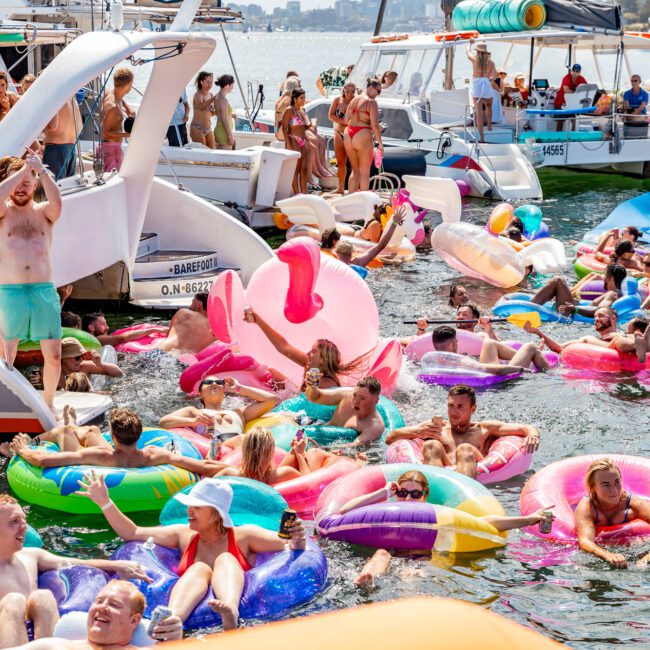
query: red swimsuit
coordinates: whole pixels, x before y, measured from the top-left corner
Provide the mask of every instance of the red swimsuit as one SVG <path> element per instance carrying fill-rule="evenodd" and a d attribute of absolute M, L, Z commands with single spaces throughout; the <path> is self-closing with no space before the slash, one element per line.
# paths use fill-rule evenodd
<path fill-rule="evenodd" d="M 194 563 L 199 540 L 199 534 L 197 533 L 192 538 L 185 550 L 180 561 L 177 572 L 180 578 L 187 570 Z M 253 569 L 237 544 L 233 528 L 227 528 L 228 542 L 228 547 L 227 551 L 235 557 L 244 572 Z"/>

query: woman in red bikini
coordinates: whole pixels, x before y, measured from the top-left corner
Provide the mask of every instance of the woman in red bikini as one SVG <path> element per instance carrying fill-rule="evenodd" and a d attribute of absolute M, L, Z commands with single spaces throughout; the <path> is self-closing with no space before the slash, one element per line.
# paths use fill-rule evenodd
<path fill-rule="evenodd" d="M 344 141 L 345 129 L 347 125 L 345 118 L 346 112 L 350 102 L 354 99 L 356 91 L 355 83 L 349 82 L 343 86 L 341 95 L 334 98 L 330 107 L 328 117 L 333 122 L 334 130 L 334 149 L 337 161 L 338 175 L 338 187 L 336 193 L 345 194 L 345 183 L 347 172 L 347 156 Z"/>
<path fill-rule="evenodd" d="M 300 152 L 301 157 L 297 165 L 293 183 L 293 193 L 307 193 L 307 182 L 311 174 L 313 150 L 308 141 L 306 130 L 312 124 L 304 111 L 305 99 L 305 93 L 304 89 L 296 88 L 291 95 L 291 105 L 285 110 L 282 120 L 282 126 L 285 137 L 285 147 Z"/>
<path fill-rule="evenodd" d="M 277 552 L 285 549 L 285 542 L 273 532 L 254 525 L 244 525 L 235 527 L 229 515 L 229 510 L 233 496 L 232 488 L 225 481 L 217 479 L 205 479 L 196 484 L 188 494 L 178 494 L 174 497 L 188 508 L 188 524 L 150 527 L 138 526 L 117 508 L 110 498 L 103 477 L 92 473 L 86 476 L 86 483 L 80 482 L 84 490 L 78 493 L 86 495 L 99 506 L 114 531 L 125 541 L 145 541 L 150 538 L 158 545 L 178 549 L 182 554 L 178 569 L 179 580 L 172 589 L 169 600 L 169 607 L 182 621 L 186 620 L 211 587 L 216 597 L 208 602 L 209 606 L 221 616 L 225 631 L 238 626 L 239 605 L 244 586 L 244 573 L 254 566 L 257 553 Z M 305 550 L 306 542 L 302 521 L 297 520 L 290 530 L 291 537 L 287 544 L 291 550 Z"/>
<path fill-rule="evenodd" d="M 345 130 L 344 142 L 346 151 L 352 170 L 348 185 L 349 192 L 369 190 L 370 169 L 373 157 L 374 146 L 373 135 L 377 142 L 378 148 L 383 152 L 383 147 L 378 118 L 378 109 L 376 98 L 381 92 L 381 82 L 377 80 L 370 80 L 367 85 L 366 91 L 350 101 L 345 116 L 345 120 L 348 125 Z"/>

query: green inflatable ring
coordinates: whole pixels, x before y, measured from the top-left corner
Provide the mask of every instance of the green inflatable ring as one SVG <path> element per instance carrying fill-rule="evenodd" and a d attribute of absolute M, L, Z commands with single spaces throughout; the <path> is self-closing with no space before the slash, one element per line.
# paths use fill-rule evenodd
<path fill-rule="evenodd" d="M 74 494 L 79 488 L 78 483 L 86 472 L 93 471 L 104 476 L 111 498 L 123 512 L 148 511 L 160 511 L 169 498 L 185 487 L 199 481 L 199 475 L 170 465 L 134 468 L 115 468 L 84 465 L 63 467 L 42 468 L 31 465 L 16 455 L 10 462 L 6 472 L 9 485 L 17 497 L 29 503 L 56 510 L 78 514 L 97 514 L 101 511 L 89 498 Z M 165 430 L 148 428 L 144 430 L 138 444 L 139 449 L 148 446 L 165 447 L 173 441 L 179 454 L 190 458 L 201 459 L 201 455 L 193 444 L 179 435 Z M 58 445 L 45 442 L 42 447 L 58 453 Z"/>
<path fill-rule="evenodd" d="M 40 349 L 40 342 L 22 340 L 19 344 L 16 359 L 14 363 L 15 367 L 23 367 L 31 365 L 43 365 L 43 358 Z M 71 337 L 77 339 L 84 347 L 89 352 L 93 350 L 99 350 L 102 346 L 98 339 L 86 331 L 74 328 L 62 327 L 62 338 Z"/>

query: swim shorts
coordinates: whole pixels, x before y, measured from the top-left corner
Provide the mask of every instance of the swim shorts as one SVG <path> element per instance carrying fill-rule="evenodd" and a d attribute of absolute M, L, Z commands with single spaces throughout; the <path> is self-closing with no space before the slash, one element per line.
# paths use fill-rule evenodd
<path fill-rule="evenodd" d="M 8 284 L 0 285 L 0 333 L 8 340 L 18 339 L 36 341 L 61 338 L 61 323 L 60 319 L 61 307 L 59 296 L 53 284 L 43 282 L 27 284 Z"/>

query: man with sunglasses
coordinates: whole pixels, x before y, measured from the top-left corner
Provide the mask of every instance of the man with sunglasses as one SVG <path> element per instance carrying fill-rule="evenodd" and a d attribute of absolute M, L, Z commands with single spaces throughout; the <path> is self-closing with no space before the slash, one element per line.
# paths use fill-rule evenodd
<path fill-rule="evenodd" d="M 648 102 L 648 94 L 641 86 L 641 79 L 639 75 L 633 75 L 631 78 L 631 88 L 624 93 L 623 98 L 623 111 L 628 114 L 625 122 L 639 124 L 647 124 L 648 120 L 646 114 L 646 110 Z"/>
<path fill-rule="evenodd" d="M 456 471 L 472 478 L 477 477 L 477 465 L 488 451 L 486 443 L 490 440 L 503 436 L 518 436 L 526 439 L 526 452 L 532 453 L 538 449 L 540 441 L 540 431 L 532 425 L 517 423 L 506 423 L 494 420 L 473 422 L 472 418 L 477 408 L 476 394 L 473 388 L 459 383 L 450 389 L 447 399 L 448 421 L 435 417 L 431 420 L 393 430 L 386 438 L 386 443 L 391 444 L 401 439 L 418 441 L 422 451 L 424 463 L 441 467 L 454 466 Z"/>
<path fill-rule="evenodd" d="M 111 377 L 122 377 L 124 372 L 115 364 L 103 362 L 99 353 L 94 349 L 90 354 L 91 359 L 85 359 L 87 352 L 83 345 L 75 337 L 66 337 L 61 342 L 61 371 L 58 388 L 64 390 L 67 377 L 72 374 L 78 372 L 82 372 L 88 375 L 105 375 Z"/>

